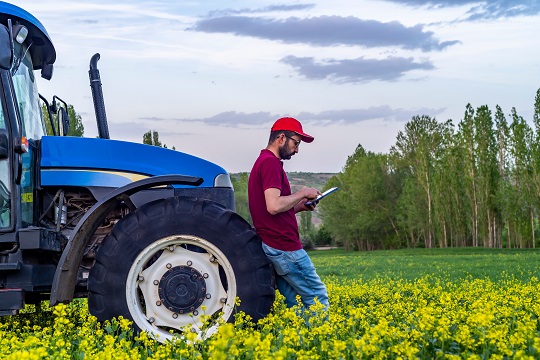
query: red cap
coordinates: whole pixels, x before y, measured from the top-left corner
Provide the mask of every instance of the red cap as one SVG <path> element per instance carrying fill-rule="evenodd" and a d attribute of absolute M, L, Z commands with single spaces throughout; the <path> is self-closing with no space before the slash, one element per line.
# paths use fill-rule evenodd
<path fill-rule="evenodd" d="M 307 143 L 311 143 L 315 138 L 303 132 L 302 126 L 299 121 L 291 117 L 284 117 L 277 120 L 271 128 L 271 132 L 283 130 L 284 131 L 290 131 L 294 132 L 302 137 L 302 141 Z"/>

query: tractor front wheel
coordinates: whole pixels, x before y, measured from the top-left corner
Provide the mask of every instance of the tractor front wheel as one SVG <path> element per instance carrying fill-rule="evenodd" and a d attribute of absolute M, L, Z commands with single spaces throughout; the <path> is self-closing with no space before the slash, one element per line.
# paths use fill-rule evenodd
<path fill-rule="evenodd" d="M 275 295 L 272 267 L 261 248 L 261 241 L 248 223 L 235 213 L 211 201 L 180 197 L 175 197 L 146 204 L 117 223 L 98 251 L 89 279 L 89 311 L 101 321 L 121 316 L 132 320 L 138 330 L 146 331 L 162 342 L 170 339 L 176 334 L 181 336 L 184 331 L 196 332 L 203 338 L 215 332 L 221 321 L 232 321 L 235 311 L 243 311 L 256 320 L 268 315 Z"/>

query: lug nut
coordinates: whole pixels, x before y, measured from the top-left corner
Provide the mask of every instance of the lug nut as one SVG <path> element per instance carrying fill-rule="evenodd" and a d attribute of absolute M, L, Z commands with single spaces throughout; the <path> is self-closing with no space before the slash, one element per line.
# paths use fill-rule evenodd
<path fill-rule="evenodd" d="M 209 261 L 213 263 L 216 262 L 216 257 L 212 255 L 209 260 Z"/>
<path fill-rule="evenodd" d="M 187 261 L 187 265 L 190 266 L 192 266 L 193 262 L 192 264 L 192 261 Z"/>
<path fill-rule="evenodd" d="M 155 285 L 159 285 L 159 281 L 158 280 L 154 280 L 153 283 Z"/>
<path fill-rule="evenodd" d="M 206 296 L 206 299 L 210 299 L 211 298 L 211 294 L 207 293 L 209 294 L 206 294 L 205 298 Z"/>
<path fill-rule="evenodd" d="M 207 273 L 204 273 L 203 276 L 203 278 L 207 279 L 209 276 Z"/>
<path fill-rule="evenodd" d="M 152 324 L 153 323 L 155 322 L 155 318 L 151 317 L 150 317 L 148 321 Z"/>
<path fill-rule="evenodd" d="M 174 245 L 170 245 L 168 248 L 169 251 L 173 252 L 175 248 Z"/>
<path fill-rule="evenodd" d="M 167 263 L 166 266 L 167 269 L 171 269 L 172 267 L 173 266 L 169 263 Z"/>
<path fill-rule="evenodd" d="M 198 316 L 198 314 L 199 314 L 197 310 L 194 310 L 193 313 L 194 316 Z"/>
<path fill-rule="evenodd" d="M 177 313 L 173 313 L 172 316 L 175 320 L 176 319 L 178 318 L 178 314 Z"/>
<path fill-rule="evenodd" d="M 162 302 L 158 300 L 157 302 L 156 300 L 156 305 L 159 306 L 163 305 L 162 304 Z"/>

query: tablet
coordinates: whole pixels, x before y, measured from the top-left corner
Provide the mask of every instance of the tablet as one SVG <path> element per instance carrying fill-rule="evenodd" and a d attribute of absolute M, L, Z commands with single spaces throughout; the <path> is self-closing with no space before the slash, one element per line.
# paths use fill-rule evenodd
<path fill-rule="evenodd" d="M 334 187 L 327 190 L 320 195 L 314 200 L 306 202 L 305 205 L 312 205 L 310 204 L 316 203 L 326 196 L 335 191 L 338 190 L 338 187 Z"/>

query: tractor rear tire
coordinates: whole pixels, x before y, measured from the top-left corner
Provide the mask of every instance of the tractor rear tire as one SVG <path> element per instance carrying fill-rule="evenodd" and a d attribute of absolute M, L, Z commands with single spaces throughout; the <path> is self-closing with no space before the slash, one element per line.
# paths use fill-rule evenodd
<path fill-rule="evenodd" d="M 88 283 L 89 295 L 88 304 L 90 313 L 102 321 L 121 316 L 133 321 L 136 331 L 145 330 L 162 342 L 171 339 L 174 334 L 181 336 L 186 331 L 197 332 L 203 339 L 215 332 L 221 321 L 233 321 L 235 312 L 243 311 L 256 321 L 269 313 L 275 297 L 273 269 L 262 249 L 260 239 L 249 224 L 237 214 L 212 201 L 183 197 L 174 197 L 145 204 L 118 222 L 97 251 L 95 263 L 90 273 Z"/>

